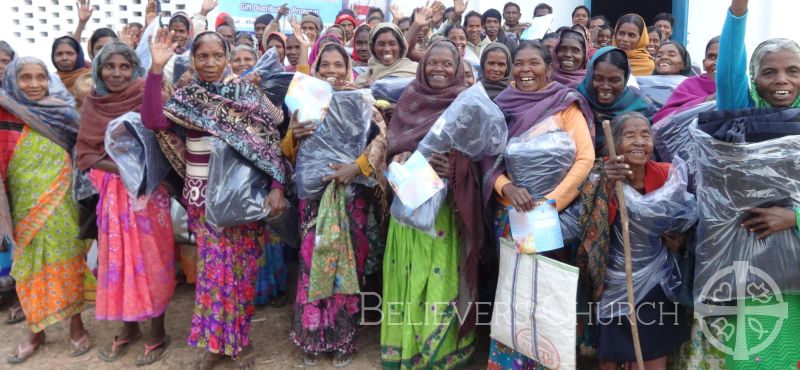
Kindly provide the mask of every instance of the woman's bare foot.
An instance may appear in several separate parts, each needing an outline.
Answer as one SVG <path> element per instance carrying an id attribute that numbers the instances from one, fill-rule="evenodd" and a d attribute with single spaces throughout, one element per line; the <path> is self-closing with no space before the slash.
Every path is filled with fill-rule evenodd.
<path id="1" fill-rule="evenodd" d="M 203 351 L 202 355 L 198 360 L 195 365 L 195 370 L 210 370 L 214 368 L 217 362 L 223 359 L 224 355 L 211 353 L 212 352 Z"/>
<path id="2" fill-rule="evenodd" d="M 252 343 L 243 349 L 234 359 L 237 365 L 240 370 L 253 370 L 255 367 L 256 352 L 253 349 Z"/>

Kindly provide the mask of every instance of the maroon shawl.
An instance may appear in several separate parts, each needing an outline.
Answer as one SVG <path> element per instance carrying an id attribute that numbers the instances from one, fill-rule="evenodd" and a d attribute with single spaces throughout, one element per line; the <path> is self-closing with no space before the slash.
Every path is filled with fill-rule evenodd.
<path id="1" fill-rule="evenodd" d="M 558 42 L 552 52 L 553 64 L 553 70 L 551 76 L 551 80 L 558 82 L 568 87 L 575 88 L 585 78 L 587 71 L 587 65 L 590 59 L 589 52 L 591 47 L 585 37 L 579 32 L 569 29 L 564 29 L 559 35 Z M 557 51 L 561 44 L 564 36 L 569 33 L 573 33 L 578 35 L 583 41 L 584 58 L 583 62 L 576 71 L 566 71 L 561 68 L 557 56 Z"/>
<path id="2" fill-rule="evenodd" d="M 655 114 L 652 121 L 654 124 L 665 118 L 671 114 L 696 106 L 705 102 L 708 97 L 716 92 L 716 81 L 707 74 L 702 74 L 704 75 L 691 77 L 685 80 L 675 89 L 673 93 L 659 112 Z"/>
<path id="3" fill-rule="evenodd" d="M 495 102 L 506 115 L 510 139 L 521 135 L 546 118 L 567 109 L 571 105 L 577 103 L 588 123 L 590 132 L 594 139 L 595 134 L 593 114 L 589 105 L 577 90 L 567 87 L 557 82 L 553 82 L 537 92 L 523 92 L 511 86 L 497 96 Z M 486 205 L 491 198 L 495 183 L 498 177 L 506 172 L 506 168 L 501 156 L 485 158 L 481 163 L 483 174 L 483 200 Z"/>
<path id="4" fill-rule="evenodd" d="M 77 165 L 81 171 L 87 170 L 107 156 L 104 145 L 104 139 L 107 126 L 109 122 L 128 112 L 139 112 L 144 94 L 144 79 L 137 79 L 125 91 L 117 93 L 109 93 L 103 96 L 93 89 L 85 99 L 81 113 L 81 117 L 76 146 L 77 154 Z"/>
<path id="5" fill-rule="evenodd" d="M 465 73 L 462 61 L 453 43 L 441 42 L 430 46 L 418 68 L 416 79 L 410 83 L 398 102 L 389 127 L 389 158 L 400 153 L 414 151 L 438 118 L 464 89 Z M 460 241 L 459 293 L 456 304 L 461 314 L 467 315 L 459 331 L 459 339 L 471 332 L 476 323 L 476 311 L 473 303 L 477 301 L 478 262 L 485 239 L 482 205 L 480 201 L 480 176 L 478 166 L 469 160 L 459 152 L 451 150 L 449 154 L 450 171 L 449 176 L 449 188 L 455 201 L 459 237 Z M 431 87 L 425 75 L 425 68 L 432 50 L 444 47 L 451 51 L 456 62 L 457 70 L 451 86 L 438 90 Z"/>

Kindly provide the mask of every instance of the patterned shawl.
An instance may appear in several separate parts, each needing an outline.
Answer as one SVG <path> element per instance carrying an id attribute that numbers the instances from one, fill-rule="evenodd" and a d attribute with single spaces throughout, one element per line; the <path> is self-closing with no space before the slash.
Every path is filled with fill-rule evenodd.
<path id="1" fill-rule="evenodd" d="M 78 112 L 68 104 L 52 96 L 47 96 L 41 100 L 35 101 L 28 99 L 19 87 L 17 79 L 17 71 L 22 65 L 31 63 L 40 64 L 46 70 L 44 63 L 38 59 L 30 58 L 18 58 L 9 64 L 3 78 L 2 94 L 0 94 L 0 106 L 24 122 L 39 133 L 60 146 L 70 153 L 75 145 L 78 128 Z"/>
<path id="2" fill-rule="evenodd" d="M 589 44 L 585 37 L 580 32 L 569 29 L 565 29 L 559 34 L 558 41 L 552 53 L 553 55 L 553 71 L 551 75 L 551 79 L 568 87 L 575 88 L 584 78 L 587 72 L 586 68 L 589 58 L 588 54 L 589 48 Z M 576 71 L 564 71 L 561 67 L 556 54 L 560 46 L 565 35 L 571 33 L 577 34 L 583 41 L 583 46 L 584 58 L 582 63 Z"/>
<path id="3" fill-rule="evenodd" d="M 274 106 L 257 86 L 244 82 L 205 82 L 195 79 L 192 83 L 175 91 L 164 107 L 164 113 L 170 120 L 183 127 L 209 133 L 223 140 L 248 160 L 280 183 L 286 183 L 288 165 L 281 154 L 279 146 L 280 138 L 277 127 L 283 120 L 283 113 L 281 109 Z"/>
<path id="4" fill-rule="evenodd" d="M 366 73 L 361 74 L 356 82 L 359 86 L 370 81 L 375 81 L 387 77 L 413 77 L 417 70 L 418 63 L 414 62 L 407 58 L 408 48 L 407 42 L 402 32 L 398 26 L 392 23 L 385 22 L 377 25 L 370 31 L 369 38 L 369 43 L 371 56 L 368 62 L 368 69 Z M 392 34 L 395 36 L 400 44 L 400 56 L 392 65 L 386 66 L 376 57 L 376 53 L 374 47 L 378 33 L 386 29 L 390 29 Z"/>
<path id="5" fill-rule="evenodd" d="M 486 79 L 486 75 L 484 71 L 482 71 L 482 75 L 478 81 L 482 84 L 488 95 L 493 101 L 498 94 L 499 94 L 509 86 L 509 82 L 512 66 L 511 56 L 508 48 L 504 43 L 494 42 L 485 47 L 481 56 L 480 63 L 481 67 L 485 68 L 486 60 L 489 52 L 499 50 L 503 52 L 506 56 L 507 67 L 505 77 L 499 81 L 490 81 Z"/>
<path id="6" fill-rule="evenodd" d="M 652 57 L 647 50 L 647 46 L 649 45 L 649 35 L 647 32 L 647 27 L 645 21 L 641 16 L 634 14 L 629 14 L 640 18 L 644 26 L 637 44 L 633 50 L 625 51 L 628 57 L 631 68 L 634 76 L 651 76 L 655 68 L 655 63 Z M 621 25 L 618 23 L 615 28 L 614 35 L 616 35 Z M 613 39 L 613 47 L 618 47 L 617 39 Z"/>

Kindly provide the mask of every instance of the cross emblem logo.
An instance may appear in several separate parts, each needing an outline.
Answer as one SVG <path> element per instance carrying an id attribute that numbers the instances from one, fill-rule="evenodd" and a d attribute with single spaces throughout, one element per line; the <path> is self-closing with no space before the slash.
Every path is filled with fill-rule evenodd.
<path id="1" fill-rule="evenodd" d="M 695 303 L 695 312 L 698 316 L 702 332 L 713 346 L 724 353 L 733 356 L 734 360 L 746 360 L 767 348 L 779 334 L 782 326 L 788 315 L 788 305 L 783 299 L 781 292 L 774 280 L 764 271 L 752 266 L 746 261 L 735 261 L 733 265 L 716 272 L 703 288 L 700 296 L 713 303 Z M 757 334 L 757 343 L 748 343 L 747 328 L 751 332 Z M 714 304 L 713 302 L 734 302 L 735 305 Z M 758 302 L 758 305 L 746 305 L 747 300 Z M 733 348 L 724 342 L 731 343 L 733 338 Z"/>

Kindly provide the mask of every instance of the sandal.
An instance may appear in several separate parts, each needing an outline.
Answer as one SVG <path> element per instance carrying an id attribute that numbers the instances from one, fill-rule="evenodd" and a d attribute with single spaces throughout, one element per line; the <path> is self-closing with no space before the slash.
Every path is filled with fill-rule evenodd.
<path id="1" fill-rule="evenodd" d="M 219 354 L 215 354 L 210 352 L 204 351 L 203 356 L 195 363 L 194 370 L 210 370 L 214 368 L 215 364 L 223 358 L 223 356 Z"/>
<path id="2" fill-rule="evenodd" d="M 85 354 L 91 350 L 92 346 L 89 340 L 88 332 L 85 332 L 83 336 L 79 340 L 75 341 L 70 338 L 70 342 L 73 348 L 70 353 L 70 357 L 77 357 L 81 356 Z"/>
<path id="3" fill-rule="evenodd" d="M 308 353 L 304 355 L 304 362 L 305 366 L 309 367 L 313 367 L 317 365 L 319 357 L 319 355 L 317 354 L 312 354 Z"/>
<path id="4" fill-rule="evenodd" d="M 135 361 L 135 366 L 145 366 L 153 363 L 158 361 L 163 358 L 171 342 L 171 338 L 169 336 L 165 336 L 162 341 L 156 344 L 152 345 L 144 344 L 144 350 L 143 354 L 137 357 Z"/>
<path id="5" fill-rule="evenodd" d="M 138 341 L 142 336 L 141 331 L 131 338 L 122 340 L 118 340 L 118 336 L 115 336 L 112 340 L 111 344 L 103 348 L 99 355 L 99 358 L 107 362 L 114 362 L 125 355 L 129 349 L 130 345 Z"/>
<path id="6" fill-rule="evenodd" d="M 26 346 L 21 345 L 23 344 L 18 344 L 16 351 L 16 353 L 9 354 L 6 358 L 6 362 L 10 364 L 19 364 L 23 363 L 28 359 L 33 356 L 38 349 L 44 344 L 45 340 L 44 334 L 42 335 L 42 339 L 36 343 L 32 343 Z"/>
<path id="7" fill-rule="evenodd" d="M 336 351 L 333 357 L 332 366 L 335 368 L 343 368 L 348 367 L 351 362 L 351 360 L 350 356 L 346 353 L 340 351 Z"/>
<path id="8" fill-rule="evenodd" d="M 22 322 L 26 320 L 26 316 L 21 306 L 19 305 L 15 305 L 9 308 L 9 313 L 8 317 L 5 321 L 5 325 L 13 325 Z"/>

